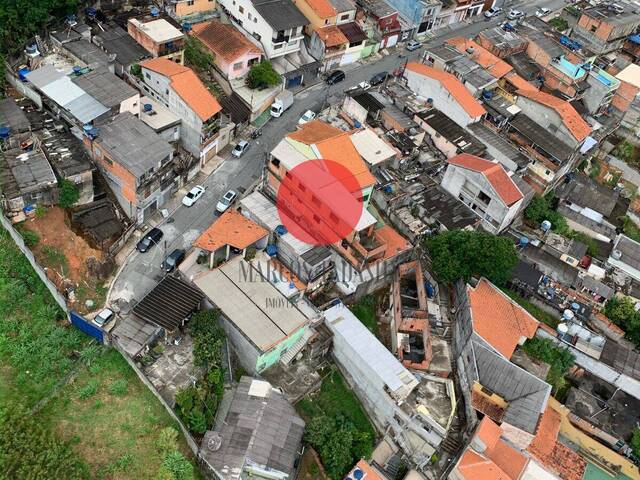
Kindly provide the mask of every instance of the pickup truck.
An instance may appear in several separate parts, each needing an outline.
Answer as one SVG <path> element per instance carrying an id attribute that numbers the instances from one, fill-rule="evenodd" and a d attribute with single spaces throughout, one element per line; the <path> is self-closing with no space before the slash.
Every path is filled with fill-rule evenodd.
<path id="1" fill-rule="evenodd" d="M 292 92 L 288 90 L 284 90 L 276 96 L 275 100 L 271 106 L 270 113 L 271 116 L 277 118 L 281 116 L 288 108 L 290 108 L 294 101 L 294 97 Z"/>

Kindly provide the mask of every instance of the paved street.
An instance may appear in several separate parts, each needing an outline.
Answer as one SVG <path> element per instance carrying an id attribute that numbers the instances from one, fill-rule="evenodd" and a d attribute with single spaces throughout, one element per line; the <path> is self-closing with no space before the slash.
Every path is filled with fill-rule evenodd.
<path id="1" fill-rule="evenodd" d="M 294 105 L 278 119 L 271 119 L 262 129 L 262 136 L 252 141 L 249 151 L 240 159 L 228 157 L 216 171 L 203 182 L 206 192 L 196 204 L 189 208 L 180 205 L 171 215 L 172 223 L 163 222 L 160 226 L 165 235 L 160 245 L 143 255 L 134 249 L 120 270 L 109 294 L 108 304 L 118 299 L 139 301 L 163 276 L 159 267 L 165 255 L 176 248 L 188 248 L 204 229 L 216 219 L 215 205 L 221 196 L 230 188 L 242 193 L 254 184 L 260 177 L 266 155 L 286 133 L 294 130 L 299 117 L 308 109 L 318 112 L 324 102 L 335 103 L 341 99 L 345 90 L 363 81 L 368 80 L 375 74 L 382 71 L 392 71 L 404 63 L 405 58 L 400 58 L 397 53 L 392 53 L 374 62 L 351 65 L 344 68 L 347 75 L 345 81 L 329 88 L 322 82 L 296 95 Z M 445 29 L 436 37 L 428 45 L 437 45 L 455 36 L 473 38 L 482 30 L 500 24 L 506 18 L 504 14 L 495 19 L 489 20 L 477 16 L 472 22 L 452 31 Z M 561 0 L 549 0 L 537 2 L 516 2 L 512 4 L 529 15 L 539 7 L 558 9 L 566 4 Z M 424 49 L 409 53 L 409 60 L 418 58 Z"/>

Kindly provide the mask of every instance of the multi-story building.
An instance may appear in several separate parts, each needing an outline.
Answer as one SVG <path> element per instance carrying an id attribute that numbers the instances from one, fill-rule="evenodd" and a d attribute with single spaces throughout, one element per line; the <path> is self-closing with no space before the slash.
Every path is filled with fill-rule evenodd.
<path id="1" fill-rule="evenodd" d="M 343 24 L 355 21 L 356 15 L 356 5 L 350 0 L 295 0 L 294 3 L 308 20 L 309 24 L 306 28 L 307 34 L 311 35 L 314 30 L 319 29 L 326 26 Z"/>
<path id="2" fill-rule="evenodd" d="M 173 149 L 167 141 L 160 137 L 147 125 L 129 112 L 119 114 L 107 123 L 100 125 L 98 129 L 85 137 L 85 143 L 90 150 L 94 160 L 125 213 L 133 220 L 142 223 L 160 207 L 167 202 L 178 187 L 173 159 Z"/>
<path id="3" fill-rule="evenodd" d="M 180 64 L 184 64 L 184 34 L 167 20 L 163 18 L 159 18 L 155 12 L 152 16 L 140 18 L 129 18 L 127 25 L 128 34 L 132 37 L 146 50 L 155 58 L 160 57 L 165 57 L 170 60 Z"/>
<path id="4" fill-rule="evenodd" d="M 181 118 L 180 140 L 185 149 L 203 165 L 228 143 L 229 132 L 221 132 L 221 126 L 222 118 L 220 105 L 212 94 L 205 87 L 194 72 L 189 68 L 164 58 L 154 58 L 141 63 L 144 88 L 155 98 L 161 101 L 175 114 Z"/>
<path id="5" fill-rule="evenodd" d="M 172 0 L 165 3 L 165 11 L 178 21 L 200 22 L 211 18 L 215 15 L 216 5 L 216 0 Z"/>
<path id="6" fill-rule="evenodd" d="M 382 0 L 358 0 L 358 4 L 362 9 L 365 15 L 359 22 L 362 28 L 365 28 L 371 31 L 370 42 L 377 42 L 380 49 L 394 47 L 400 39 L 402 34 L 402 28 L 398 19 L 398 11 Z"/>
<path id="7" fill-rule="evenodd" d="M 516 183 L 500 163 L 483 159 L 469 154 L 459 154 L 449 159 L 447 168 L 442 183 L 442 187 L 465 204 L 481 218 L 483 228 L 492 233 L 498 234 L 508 227 L 523 207 L 525 197 Z"/>
<path id="8" fill-rule="evenodd" d="M 272 59 L 300 51 L 304 27 L 310 22 L 290 0 L 222 0 L 219 2 L 234 22 L 260 42 L 267 58 Z"/>
<path id="9" fill-rule="evenodd" d="M 611 106 L 623 113 L 621 125 L 626 128 L 636 132 L 640 131 L 640 66 L 635 64 L 630 64 L 618 73 L 617 72 L 616 78 L 620 83 L 619 87 L 616 91 L 611 101 Z"/>
<path id="10" fill-rule="evenodd" d="M 389 0 L 388 3 L 394 8 L 415 27 L 414 33 L 418 36 L 428 32 L 432 29 L 437 26 L 437 20 L 443 4 L 440 0 Z"/>
<path id="11" fill-rule="evenodd" d="M 629 36 L 637 32 L 640 25 L 640 16 L 637 12 L 636 7 L 631 4 L 621 2 L 617 4 L 601 5 L 583 10 L 573 31 L 573 36 L 597 54 L 607 54 L 619 50 Z"/>

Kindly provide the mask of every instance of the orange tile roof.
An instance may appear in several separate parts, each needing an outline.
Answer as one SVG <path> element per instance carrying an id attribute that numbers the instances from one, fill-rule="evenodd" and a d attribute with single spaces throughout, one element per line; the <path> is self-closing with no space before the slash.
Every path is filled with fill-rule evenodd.
<path id="1" fill-rule="evenodd" d="M 314 120 L 307 123 L 298 128 L 298 130 L 287 135 L 288 138 L 305 144 L 310 145 L 323 141 L 341 134 L 342 130 L 339 129 L 319 120 Z"/>
<path id="2" fill-rule="evenodd" d="M 529 82 L 524 79 L 516 73 L 512 71 L 505 76 L 505 80 L 511 83 L 516 89 L 529 90 L 537 90 L 537 88 Z"/>
<path id="3" fill-rule="evenodd" d="M 464 109 L 471 117 L 475 117 L 483 115 L 487 112 L 482 106 L 455 76 L 449 73 L 432 68 L 420 63 L 412 62 L 407 64 L 406 69 L 416 73 L 433 79 L 441 83 L 454 98 Z"/>
<path id="4" fill-rule="evenodd" d="M 487 416 L 496 422 L 502 422 L 505 414 L 505 409 L 491 401 L 490 399 L 481 393 L 475 390 L 472 390 L 471 395 L 471 403 L 473 408 L 479 412 Z"/>
<path id="5" fill-rule="evenodd" d="M 513 67 L 472 40 L 461 37 L 455 37 L 448 40 L 446 43 L 454 47 L 463 54 L 468 54 L 470 58 L 487 70 L 494 78 L 501 78 L 514 69 Z M 471 47 L 474 52 L 470 54 L 466 51 Z"/>
<path id="6" fill-rule="evenodd" d="M 561 419 L 560 414 L 554 410 L 548 405 L 541 418 L 536 435 L 527 450 L 543 465 L 547 468 L 556 473 L 564 480 L 582 480 L 586 467 L 586 461 L 577 453 L 557 441 L 558 434 L 560 429 Z"/>
<path id="7" fill-rule="evenodd" d="M 278 272 L 281 276 L 289 281 L 294 283 L 295 287 L 300 291 L 305 290 L 307 285 L 301 280 L 292 272 L 287 268 L 276 258 L 270 258 L 269 262 L 273 269 Z"/>
<path id="8" fill-rule="evenodd" d="M 501 164 L 494 162 L 472 155 L 463 153 L 448 159 L 448 163 L 481 173 L 482 173 L 489 182 L 506 205 L 510 206 L 521 200 L 524 196 L 510 176 L 506 172 Z"/>
<path id="9" fill-rule="evenodd" d="M 382 261 L 393 257 L 399 253 L 410 249 L 412 245 L 389 225 L 384 225 L 375 231 L 375 236 L 385 242 L 387 247 Z"/>
<path id="10" fill-rule="evenodd" d="M 307 4 L 321 19 L 325 19 L 333 17 L 337 15 L 337 11 L 335 9 L 328 0 L 304 0 Z"/>
<path id="11" fill-rule="evenodd" d="M 340 164 L 347 168 L 356 178 L 362 188 L 368 187 L 376 184 L 376 179 L 370 172 L 367 165 L 361 157 L 355 148 L 349 137 L 349 132 L 341 132 L 340 135 L 315 143 L 315 145 L 323 159 L 331 160 Z"/>
<path id="12" fill-rule="evenodd" d="M 580 115 L 569 102 L 558 98 L 550 94 L 537 90 L 531 90 L 520 89 L 516 93 L 555 110 L 561 118 L 567 128 L 578 142 L 584 140 L 591 132 L 591 127 Z"/>
<path id="13" fill-rule="evenodd" d="M 365 478 L 368 480 L 384 480 L 384 477 L 381 476 L 376 469 L 369 465 L 365 460 L 361 459 L 357 463 L 351 473 L 357 468 L 361 470 L 366 474 Z M 356 478 L 353 475 L 352 478 Z"/>
<path id="14" fill-rule="evenodd" d="M 217 56 L 215 57 L 220 57 L 228 62 L 232 62 L 241 56 L 249 53 L 260 54 L 263 52 L 233 26 L 228 24 L 224 24 L 219 21 L 216 20 L 208 22 L 200 23 L 193 25 L 191 34 L 195 36 Z"/>
<path id="15" fill-rule="evenodd" d="M 326 47 L 333 47 L 341 45 L 348 43 L 348 39 L 344 34 L 337 26 L 333 25 L 329 25 L 321 28 L 316 28 L 315 31 L 320 39 L 322 40 Z"/>
<path id="16" fill-rule="evenodd" d="M 164 57 L 159 57 L 145 61 L 140 64 L 143 67 L 170 78 L 171 86 L 182 99 L 198 116 L 203 122 L 208 120 L 222 109 L 215 97 L 211 94 L 193 71 L 189 68 L 178 64 Z"/>
<path id="17" fill-rule="evenodd" d="M 468 446 L 457 468 L 465 478 L 471 480 L 492 480 L 497 478 L 502 479 L 517 480 L 524 470 L 528 462 L 528 458 L 519 451 L 501 439 L 502 429 L 488 417 L 484 417 L 477 429 L 475 435 L 486 448 L 480 454 Z"/>
<path id="18" fill-rule="evenodd" d="M 268 231 L 242 215 L 242 214 L 235 210 L 228 210 L 216 221 L 209 226 L 198 238 L 194 243 L 194 246 L 210 252 L 214 252 L 220 248 L 227 245 L 240 249 L 246 248 L 268 235 Z"/>
<path id="19" fill-rule="evenodd" d="M 474 331 L 484 339 L 503 356 L 510 359 L 521 337 L 532 338 L 537 330 L 539 322 L 521 307 L 487 280 L 482 277 L 475 288 L 468 287 L 468 291 Z"/>

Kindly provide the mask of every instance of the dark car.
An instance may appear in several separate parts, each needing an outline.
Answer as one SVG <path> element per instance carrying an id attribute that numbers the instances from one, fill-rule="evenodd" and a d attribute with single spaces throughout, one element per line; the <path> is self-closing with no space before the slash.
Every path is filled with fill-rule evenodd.
<path id="1" fill-rule="evenodd" d="M 185 254 L 185 250 L 181 249 L 174 249 L 165 259 L 161 265 L 162 270 L 168 273 L 172 271 L 184 260 Z"/>
<path id="2" fill-rule="evenodd" d="M 142 239 L 138 242 L 136 246 L 137 250 L 143 253 L 149 250 L 161 240 L 163 236 L 163 232 L 157 228 L 153 228 L 144 235 Z"/>
<path id="3" fill-rule="evenodd" d="M 345 74 L 343 71 L 339 70 L 335 70 L 327 76 L 326 80 L 326 84 L 333 85 L 342 81 L 345 79 Z"/>
<path id="4" fill-rule="evenodd" d="M 388 72 L 382 72 L 375 74 L 370 80 L 370 85 L 374 86 L 382 84 L 388 76 Z"/>

